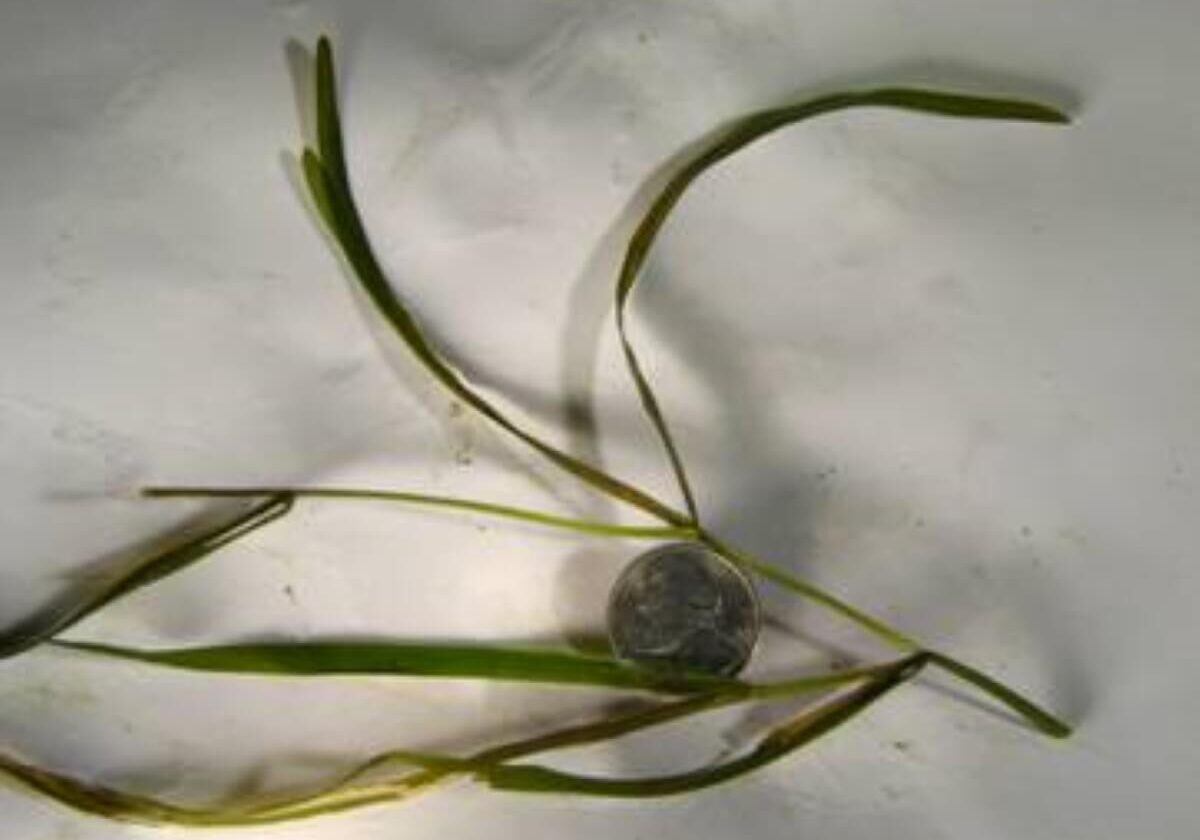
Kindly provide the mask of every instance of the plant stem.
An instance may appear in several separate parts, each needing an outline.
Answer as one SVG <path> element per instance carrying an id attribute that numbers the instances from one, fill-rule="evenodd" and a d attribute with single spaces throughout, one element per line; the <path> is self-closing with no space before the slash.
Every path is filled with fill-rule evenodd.
<path id="1" fill-rule="evenodd" d="M 914 652 L 924 648 L 921 644 L 907 635 L 822 589 L 797 577 L 774 565 L 758 559 L 746 552 L 734 548 L 702 528 L 697 535 L 699 541 L 730 561 L 782 587 L 822 605 L 850 620 L 894 648 L 904 652 Z"/>
<path id="2" fill-rule="evenodd" d="M 697 536 L 694 528 L 682 526 L 628 526 L 567 517 L 533 510 L 463 498 L 438 496 L 398 491 L 353 488 L 312 487 L 306 488 L 245 487 L 154 486 L 143 489 L 142 495 L 153 498 L 232 498 L 255 497 L 286 493 L 298 498 L 303 497 L 348 500 L 369 500 L 420 505 L 471 512 L 598 536 L 644 539 L 693 539 Z"/>

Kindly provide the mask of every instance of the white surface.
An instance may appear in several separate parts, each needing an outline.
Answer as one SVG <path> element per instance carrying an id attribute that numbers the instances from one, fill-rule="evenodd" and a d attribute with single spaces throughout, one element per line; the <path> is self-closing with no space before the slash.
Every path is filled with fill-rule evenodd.
<path id="1" fill-rule="evenodd" d="M 376 483 L 616 515 L 449 405 L 370 324 L 287 177 L 299 130 L 284 42 L 332 32 L 343 70 L 350 158 L 367 220 L 396 282 L 457 361 L 553 435 L 568 390 L 596 397 L 608 466 L 667 491 L 666 470 L 625 384 L 606 318 L 611 279 L 635 188 L 680 146 L 737 113 L 850 82 L 920 82 L 1052 98 L 1079 115 L 1067 130 L 857 113 L 779 134 L 710 176 L 680 208 L 636 304 L 636 328 L 710 513 L 723 532 L 873 608 L 922 638 L 995 670 L 1080 724 L 1074 740 L 1052 744 L 925 685 L 910 687 L 810 750 L 749 779 L 693 797 L 645 804 L 505 798 L 465 784 L 404 805 L 254 832 L 268 837 L 620 837 L 1169 838 L 1192 837 L 1197 748 L 1196 476 L 1200 470 L 1200 287 L 1195 276 L 1200 199 L 1199 6 L 1174 2 L 615 2 L 359 3 L 9 2 L 0 7 L 0 534 L 0 621 L 16 620 L 89 563 L 179 521 L 200 506 L 131 498 L 148 481 Z M 75 636 L 156 645 L 276 635 L 371 633 L 429 637 L 554 638 L 596 625 L 608 582 L 636 546 L 582 541 L 521 528 L 382 508 L 305 504 L 293 518 L 78 627 Z M 382 681 L 284 683 L 171 673 L 40 652 L 0 665 L 0 743 L 47 765 L 163 795 L 200 798 L 258 780 L 270 786 L 327 774 L 353 757 L 388 745 L 459 747 L 595 703 L 588 693 Z M 580 756 L 592 768 L 635 773 L 706 760 L 746 726 L 727 720 Z M 175 835 L 81 818 L 43 800 L 0 789 L 4 837 L 103 838 Z M 789 624 L 870 652 L 870 645 L 774 594 L 773 611 Z M 767 644 L 775 662 L 812 663 L 780 635 Z"/>

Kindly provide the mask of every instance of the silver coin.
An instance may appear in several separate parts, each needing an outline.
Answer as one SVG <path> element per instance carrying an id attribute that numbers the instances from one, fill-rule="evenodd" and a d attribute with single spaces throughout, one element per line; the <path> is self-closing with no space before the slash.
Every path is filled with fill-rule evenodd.
<path id="1" fill-rule="evenodd" d="M 661 546 L 639 556 L 621 573 L 610 594 L 607 617 L 609 634 L 616 656 L 645 666 L 669 670 L 688 670 L 729 677 L 739 672 L 750 658 L 760 630 L 759 604 L 752 583 L 739 569 L 702 545 L 694 543 L 677 543 Z"/>

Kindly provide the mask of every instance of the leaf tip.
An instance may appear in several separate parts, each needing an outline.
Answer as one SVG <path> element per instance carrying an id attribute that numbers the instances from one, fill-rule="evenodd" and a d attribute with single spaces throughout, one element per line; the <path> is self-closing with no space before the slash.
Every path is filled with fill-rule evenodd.
<path id="1" fill-rule="evenodd" d="M 1040 730 L 1046 735 L 1060 740 L 1064 740 L 1070 737 L 1073 733 L 1073 727 L 1054 717 L 1043 722 Z"/>
<path id="2" fill-rule="evenodd" d="M 1064 125 L 1069 125 L 1074 121 L 1072 115 L 1066 112 L 1047 106 L 1045 109 L 1045 122 Z"/>

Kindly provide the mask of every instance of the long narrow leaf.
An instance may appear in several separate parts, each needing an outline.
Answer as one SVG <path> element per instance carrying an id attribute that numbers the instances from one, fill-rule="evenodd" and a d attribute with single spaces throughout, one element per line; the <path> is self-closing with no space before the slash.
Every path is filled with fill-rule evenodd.
<path id="1" fill-rule="evenodd" d="M 149 650 L 85 642 L 56 641 L 57 646 L 83 652 L 187 670 L 283 676 L 350 675 L 384 675 L 519 681 L 553 684 L 572 684 L 676 693 L 729 689 L 738 685 L 737 681 L 697 674 L 665 673 L 636 667 L 613 658 L 584 655 L 565 650 L 470 644 L 436 644 L 393 642 L 342 642 L 320 641 L 240 644 L 179 649 Z"/>
<path id="2" fill-rule="evenodd" d="M 0 633 L 0 659 L 17 655 L 47 641 L 106 605 L 132 592 L 180 571 L 225 545 L 286 514 L 292 506 L 292 496 L 280 493 L 260 502 L 236 517 L 200 534 L 134 561 L 120 575 L 90 582 L 79 590 L 73 591 Z"/>
<path id="3" fill-rule="evenodd" d="M 948 672 L 992 697 L 1019 715 L 1036 729 L 1046 735 L 1057 738 L 1067 738 L 1073 729 L 1063 721 L 1013 690 L 975 668 L 953 658 L 937 652 L 929 652 L 930 663 Z"/>
<path id="4" fill-rule="evenodd" d="M 375 256 L 355 203 L 344 157 L 337 102 L 336 81 L 329 39 L 323 37 L 317 46 L 317 111 L 319 151 L 305 150 L 303 157 L 305 177 L 319 211 L 336 239 L 355 277 L 376 308 L 430 374 L 460 400 L 564 470 L 615 498 L 639 508 L 665 522 L 676 525 L 690 524 L 687 516 L 676 511 L 639 489 L 547 443 L 520 427 L 465 383 L 429 342 L 410 312 L 392 288 Z"/>
<path id="5" fill-rule="evenodd" d="M 673 175 L 651 203 L 628 244 L 616 285 L 616 326 L 627 365 L 643 407 L 665 450 L 690 514 L 694 520 L 698 518 L 694 497 L 681 457 L 665 417 L 627 333 L 626 306 L 638 280 L 653 243 L 672 210 L 692 183 L 711 167 L 768 134 L 801 121 L 834 111 L 864 107 L 884 107 L 961 118 L 1059 123 L 1069 122 L 1067 114 L 1041 104 L 1018 100 L 975 96 L 930 90 L 903 88 L 879 89 L 828 95 L 794 105 L 757 112 L 735 121 Z"/>

